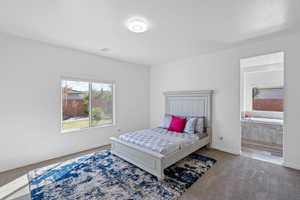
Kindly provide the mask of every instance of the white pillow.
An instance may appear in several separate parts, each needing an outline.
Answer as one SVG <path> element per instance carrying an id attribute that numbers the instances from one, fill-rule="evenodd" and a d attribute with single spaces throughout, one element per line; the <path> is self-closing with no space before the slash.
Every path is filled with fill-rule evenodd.
<path id="1" fill-rule="evenodd" d="M 171 115 L 165 115 L 163 121 L 162 128 L 164 128 L 168 129 L 171 122 L 171 118 L 172 119 Z"/>
<path id="2" fill-rule="evenodd" d="M 184 133 L 185 132 L 189 134 L 194 134 L 195 132 L 196 125 L 197 121 L 197 118 L 187 118 L 186 124 L 184 129 Z"/>

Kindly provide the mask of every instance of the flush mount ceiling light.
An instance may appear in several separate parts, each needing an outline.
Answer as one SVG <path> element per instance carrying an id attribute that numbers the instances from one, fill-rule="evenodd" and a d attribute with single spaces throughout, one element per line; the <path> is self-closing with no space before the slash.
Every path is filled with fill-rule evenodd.
<path id="1" fill-rule="evenodd" d="M 139 17 L 133 17 L 127 20 L 127 24 L 126 24 L 128 29 L 133 32 L 138 33 L 146 32 L 148 30 L 149 26 L 147 20 L 143 18 Z"/>

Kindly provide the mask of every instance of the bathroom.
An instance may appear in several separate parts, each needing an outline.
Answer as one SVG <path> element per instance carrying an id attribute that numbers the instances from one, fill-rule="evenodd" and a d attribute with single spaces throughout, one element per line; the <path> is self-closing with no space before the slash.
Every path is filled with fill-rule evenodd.
<path id="1" fill-rule="evenodd" d="M 248 58 L 244 58 L 240 60 L 241 80 L 241 133 L 242 155 L 261 160 L 278 164 L 282 164 L 284 128 L 284 53 L 282 52 L 275 53 Z"/>

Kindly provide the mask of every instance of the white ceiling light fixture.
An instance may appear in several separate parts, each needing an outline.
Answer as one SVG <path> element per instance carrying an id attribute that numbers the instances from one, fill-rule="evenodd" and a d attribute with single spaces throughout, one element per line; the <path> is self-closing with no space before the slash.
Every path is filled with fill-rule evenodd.
<path id="1" fill-rule="evenodd" d="M 133 32 L 136 33 L 142 33 L 147 31 L 149 27 L 149 24 L 146 19 L 139 17 L 133 17 L 127 20 L 127 24 L 126 24 L 128 29 Z"/>

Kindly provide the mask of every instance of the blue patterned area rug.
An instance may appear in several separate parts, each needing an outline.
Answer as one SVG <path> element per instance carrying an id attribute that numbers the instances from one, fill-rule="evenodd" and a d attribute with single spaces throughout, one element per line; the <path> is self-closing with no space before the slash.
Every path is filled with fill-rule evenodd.
<path id="1" fill-rule="evenodd" d="M 69 200 L 80 199 L 89 200 L 103 199 L 116 200 L 128 199 L 137 200 L 162 200 L 176 199 L 180 196 L 217 161 L 215 159 L 207 157 L 194 153 L 171 166 L 164 171 L 166 177 L 162 182 L 158 181 L 156 177 L 127 162 L 120 158 L 111 154 L 110 149 L 98 152 L 66 161 L 30 171 L 28 176 L 32 199 L 37 200 L 41 199 L 52 200 L 60 199 Z"/>

